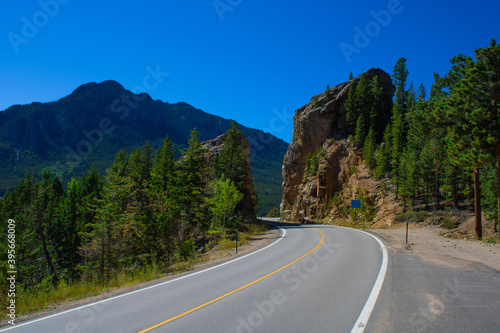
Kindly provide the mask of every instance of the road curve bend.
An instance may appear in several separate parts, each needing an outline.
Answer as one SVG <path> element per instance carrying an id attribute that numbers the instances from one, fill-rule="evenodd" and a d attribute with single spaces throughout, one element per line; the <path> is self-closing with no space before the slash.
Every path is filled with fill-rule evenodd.
<path id="1" fill-rule="evenodd" d="M 353 229 L 322 225 L 274 224 L 281 229 L 281 235 L 275 242 L 260 250 L 214 267 L 126 294 L 10 327 L 3 327 L 0 332 L 135 332 L 236 332 L 240 333 L 265 332 L 363 332 L 369 323 L 369 318 L 383 283 L 387 266 L 387 252 L 382 242 L 371 234 Z"/>

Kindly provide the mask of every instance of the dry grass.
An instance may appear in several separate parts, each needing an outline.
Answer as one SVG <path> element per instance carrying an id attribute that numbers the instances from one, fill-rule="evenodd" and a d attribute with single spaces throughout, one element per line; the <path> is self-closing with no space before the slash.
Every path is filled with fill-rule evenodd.
<path id="1" fill-rule="evenodd" d="M 159 278 L 163 275 L 159 270 L 157 265 L 152 265 L 138 270 L 126 272 L 121 272 L 109 280 L 103 281 L 95 280 L 83 281 L 71 283 L 61 280 L 55 288 L 48 280 L 31 290 L 24 290 L 19 287 L 17 291 L 16 308 L 17 315 L 20 315 L 41 310 L 60 303 L 96 295 L 119 288 L 125 287 Z"/>
<path id="2" fill-rule="evenodd" d="M 207 260 L 209 256 L 203 256 L 196 254 L 186 261 L 180 261 L 172 264 L 166 268 L 161 268 L 155 264 L 135 270 L 125 271 L 120 272 L 110 279 L 105 281 L 96 279 L 92 279 L 75 282 L 69 282 L 61 280 L 55 288 L 49 279 L 29 290 L 25 290 L 19 285 L 17 286 L 16 299 L 16 314 L 17 316 L 53 307 L 61 303 L 97 295 L 120 288 L 126 287 L 160 278 L 168 274 L 185 272 L 192 269 L 194 264 L 201 263 Z M 242 246 L 252 240 L 256 234 L 262 233 L 268 230 L 268 226 L 264 224 L 260 225 L 245 225 L 242 232 L 238 232 L 238 246 Z M 226 251 L 234 249 L 236 245 L 232 237 L 232 233 L 228 232 L 208 247 L 215 252 Z M 1 312 L 4 319 L 7 313 L 5 306 Z"/>

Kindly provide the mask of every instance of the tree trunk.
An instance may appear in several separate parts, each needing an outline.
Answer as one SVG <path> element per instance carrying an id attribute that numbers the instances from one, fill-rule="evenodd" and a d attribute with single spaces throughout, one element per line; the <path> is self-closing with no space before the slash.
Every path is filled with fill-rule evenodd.
<path id="1" fill-rule="evenodd" d="M 55 287 L 57 284 L 57 279 L 55 270 L 50 253 L 48 249 L 47 243 L 44 230 L 44 223 L 42 215 L 43 214 L 41 210 L 40 205 L 37 198 L 36 206 L 35 219 L 36 227 L 42 244 L 42 248 L 50 274 L 52 275 L 52 283 Z"/>
<path id="2" fill-rule="evenodd" d="M 435 190 L 434 188 L 435 194 L 434 192 L 435 200 L 435 212 L 441 209 L 440 202 L 440 192 L 439 190 L 440 186 L 439 173 L 440 173 L 438 169 L 436 167 L 435 174 Z"/>
<path id="3" fill-rule="evenodd" d="M 453 171 L 452 178 L 453 176 L 452 185 L 452 189 L 453 205 L 455 209 L 458 209 L 459 205 L 458 186 L 458 169 L 457 167 L 453 167 Z"/>
<path id="4" fill-rule="evenodd" d="M 429 198 L 429 191 L 430 183 L 429 185 L 430 179 L 429 181 L 429 176 L 430 175 L 426 174 L 426 186 L 425 199 L 425 210 L 428 210 Z"/>
<path id="5" fill-rule="evenodd" d="M 412 189 L 412 208 L 416 207 L 415 206 L 415 185 Z"/>
<path id="6" fill-rule="evenodd" d="M 471 203 L 474 199 L 474 195 L 475 195 L 473 190 L 472 190 L 474 187 L 474 178 L 473 176 L 471 180 L 471 177 L 468 177 L 469 186 L 471 190 L 469 195 L 469 199 Z"/>
<path id="7" fill-rule="evenodd" d="M 498 225 L 500 222 L 500 145 L 498 145 L 497 148 L 497 168 L 496 172 L 497 180 L 497 201 L 498 213 L 498 217 L 497 221 L 495 225 L 495 232 L 498 232 Z M 498 236 L 500 239 L 500 232 Z"/>
<path id="8" fill-rule="evenodd" d="M 482 238 L 482 232 L 481 211 L 481 200 L 480 195 L 481 197 L 480 188 L 479 169 L 475 169 L 474 172 L 474 186 L 475 208 L 475 224 L 476 234 L 479 240 L 483 239 Z"/>

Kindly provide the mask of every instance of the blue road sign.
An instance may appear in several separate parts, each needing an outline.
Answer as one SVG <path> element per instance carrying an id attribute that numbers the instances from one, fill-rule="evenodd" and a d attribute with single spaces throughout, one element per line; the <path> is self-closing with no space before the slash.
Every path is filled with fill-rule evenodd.
<path id="1" fill-rule="evenodd" d="M 361 208 L 361 201 L 359 200 L 351 200 L 351 208 Z"/>

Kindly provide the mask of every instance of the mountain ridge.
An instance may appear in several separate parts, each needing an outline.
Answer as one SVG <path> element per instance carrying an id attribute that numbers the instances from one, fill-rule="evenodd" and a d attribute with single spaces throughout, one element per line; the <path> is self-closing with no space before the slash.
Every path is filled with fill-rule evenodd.
<path id="1" fill-rule="evenodd" d="M 158 148 L 167 134 L 177 149 L 185 147 L 191 130 L 196 127 L 202 141 L 210 140 L 224 133 L 230 128 L 232 120 L 213 115 L 196 108 L 185 102 L 170 103 L 152 99 L 147 93 L 135 94 L 127 90 L 115 80 L 107 80 L 100 83 L 90 82 L 79 86 L 70 94 L 56 101 L 47 103 L 34 102 L 26 105 L 14 105 L 0 113 L 0 194 L 15 187 L 27 171 L 39 175 L 43 169 L 49 168 L 64 181 L 83 175 L 93 163 L 101 173 L 109 167 L 116 152 L 121 149 L 129 151 L 149 140 L 154 148 Z M 262 209 L 278 207 L 281 194 L 281 164 L 287 146 L 286 142 L 260 130 L 253 129 L 240 125 L 241 130 L 249 142 L 251 151 L 250 161 L 257 194 L 262 203 Z"/>

